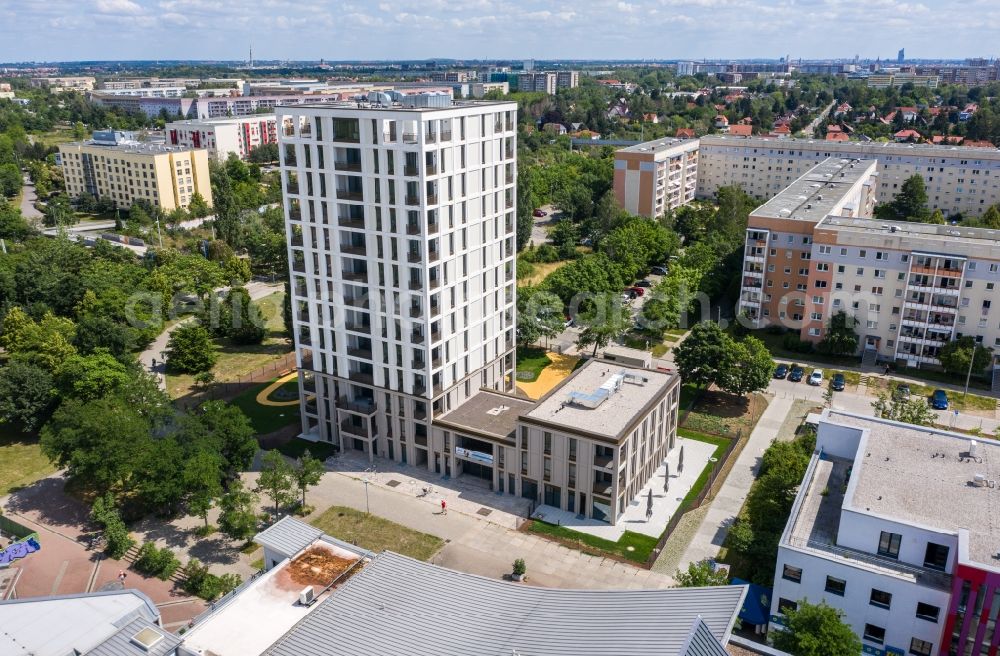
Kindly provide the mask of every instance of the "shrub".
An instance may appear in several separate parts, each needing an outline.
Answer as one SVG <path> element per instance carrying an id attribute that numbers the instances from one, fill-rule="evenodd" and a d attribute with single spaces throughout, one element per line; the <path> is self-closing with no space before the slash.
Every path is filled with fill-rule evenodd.
<path id="1" fill-rule="evenodd" d="M 800 353 L 809 353 L 813 351 L 813 344 L 807 341 L 801 340 L 799 336 L 793 333 L 788 333 L 783 338 L 782 343 L 784 348 L 789 351 Z"/>
<path id="2" fill-rule="evenodd" d="M 91 512 L 91 519 L 102 526 L 105 543 L 105 553 L 113 559 L 120 559 L 136 542 L 131 538 L 112 497 L 110 493 L 96 499 Z"/>
<path id="3" fill-rule="evenodd" d="M 513 574 L 523 576 L 526 572 L 526 566 L 525 562 L 523 558 L 519 558 L 514 561 L 513 566 Z"/>
<path id="4" fill-rule="evenodd" d="M 147 575 L 154 576 L 162 580 L 168 580 L 180 566 L 180 562 L 169 548 L 158 549 L 154 543 L 147 542 L 141 548 L 134 565 L 137 570 Z"/>
<path id="5" fill-rule="evenodd" d="M 185 578 L 182 586 L 185 591 L 206 600 L 211 601 L 235 589 L 243 581 L 237 574 L 225 574 L 221 576 L 210 573 L 207 566 L 203 565 L 196 559 L 192 559 L 185 568 Z"/>
<path id="6" fill-rule="evenodd" d="M 548 263 L 555 262 L 561 259 L 559 251 L 556 247 L 550 244 L 541 244 L 534 253 L 534 262 L 541 263 Z"/>

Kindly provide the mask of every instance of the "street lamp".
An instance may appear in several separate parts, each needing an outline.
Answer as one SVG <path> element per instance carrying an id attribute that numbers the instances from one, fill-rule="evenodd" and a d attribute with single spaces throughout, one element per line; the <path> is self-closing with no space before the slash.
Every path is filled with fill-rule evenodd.
<path id="1" fill-rule="evenodd" d="M 963 403 L 967 395 L 968 389 L 970 384 L 971 374 L 978 344 L 977 345 L 974 341 L 973 345 L 973 349 L 970 358 L 970 362 L 967 374 L 963 396 Z"/>
<path id="2" fill-rule="evenodd" d="M 366 514 L 370 514 L 370 507 L 369 502 L 368 487 L 370 482 L 367 477 L 363 479 L 364 487 L 365 485 L 366 508 Z"/>

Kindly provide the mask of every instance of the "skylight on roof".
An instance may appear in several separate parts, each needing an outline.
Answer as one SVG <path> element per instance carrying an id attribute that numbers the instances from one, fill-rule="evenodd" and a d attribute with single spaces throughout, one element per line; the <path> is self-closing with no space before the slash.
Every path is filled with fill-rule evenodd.
<path id="1" fill-rule="evenodd" d="M 147 651 L 151 650 L 154 646 L 160 642 L 164 637 L 161 633 L 150 627 L 145 627 L 131 637 L 131 641 L 140 647 Z"/>

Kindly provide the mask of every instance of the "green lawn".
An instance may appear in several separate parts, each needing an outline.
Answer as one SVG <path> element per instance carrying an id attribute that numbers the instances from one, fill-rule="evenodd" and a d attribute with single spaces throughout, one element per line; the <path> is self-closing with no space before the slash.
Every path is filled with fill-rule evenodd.
<path id="1" fill-rule="evenodd" d="M 272 381 L 249 388 L 234 399 L 231 403 L 239 407 L 250 420 L 256 432 L 261 435 L 273 432 L 291 423 L 298 423 L 300 419 L 300 408 L 299 404 L 279 406 L 265 406 L 257 403 L 256 398 L 260 391 L 270 385 Z M 296 386 L 298 381 L 291 381 Z"/>
<path id="2" fill-rule="evenodd" d="M 437 537 L 408 528 L 377 516 L 341 506 L 333 506 L 310 522 L 331 536 L 375 552 L 390 550 L 423 561 L 428 560 L 444 546 L 444 541 Z"/>
<path id="3" fill-rule="evenodd" d="M 9 426 L 5 425 L 0 428 L 0 497 L 53 473 L 56 469 L 41 452 L 37 437 L 29 435 L 23 435 Z"/>
<path id="4" fill-rule="evenodd" d="M 543 369 L 552 363 L 546 353 L 545 349 L 536 347 L 523 347 L 519 346 L 516 350 L 516 360 L 517 380 L 520 382 L 535 382 Z"/>
<path id="5" fill-rule="evenodd" d="M 533 519 L 528 526 L 529 531 L 565 542 L 585 553 L 600 556 L 611 554 L 638 563 L 646 563 L 657 545 L 659 538 L 629 531 L 625 532 L 618 541 L 611 541 L 565 527 Z M 713 457 L 720 459 L 730 443 L 728 439 L 703 434 L 688 430 L 678 429 L 678 435 L 685 438 L 709 443 L 716 446 Z M 687 512 L 691 504 L 707 483 L 714 463 L 708 462 L 679 507 L 678 512 L 682 513 Z"/>
<path id="6" fill-rule="evenodd" d="M 335 450 L 333 445 L 325 442 L 315 442 L 303 439 L 294 438 L 277 447 L 278 451 L 287 457 L 295 459 L 301 457 L 307 449 L 311 456 L 320 460 L 323 460 L 335 454 Z"/>
<path id="7" fill-rule="evenodd" d="M 292 350 L 292 342 L 285 337 L 282 311 L 284 292 L 277 292 L 255 302 L 265 315 L 268 334 L 260 345 L 235 345 L 223 339 L 215 340 L 218 347 L 218 358 L 213 370 L 217 382 L 233 381 L 261 369 Z M 189 374 L 167 374 L 167 389 L 172 399 L 188 395 L 197 387 L 194 381 L 194 376 Z"/>
<path id="8" fill-rule="evenodd" d="M 748 434 L 752 429 L 766 407 L 767 401 L 763 395 L 754 394 L 751 401 L 719 391 L 701 391 L 690 384 L 683 385 L 681 391 L 680 406 L 682 414 L 690 406 L 690 410 L 683 419 L 682 426 L 693 432 L 719 436 L 734 437 L 737 433 Z"/>

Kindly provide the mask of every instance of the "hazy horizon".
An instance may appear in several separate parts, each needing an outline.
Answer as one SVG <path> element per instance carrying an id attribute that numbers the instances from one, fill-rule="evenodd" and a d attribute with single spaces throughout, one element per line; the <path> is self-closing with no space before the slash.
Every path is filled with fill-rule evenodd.
<path id="1" fill-rule="evenodd" d="M 379 0 L 367 3 L 320 0 L 304 3 L 287 0 L 50 0 L 44 3 L 0 0 L 0 61 L 246 60 L 252 43 L 255 60 L 305 60 L 546 59 L 776 59 L 788 55 L 791 59 L 878 58 L 893 60 L 901 47 L 911 59 L 957 59 L 994 56 L 996 30 L 1000 29 L 1000 4 L 991 0 L 936 0 L 932 3 L 877 0 L 582 0 L 576 3 L 533 0 Z"/>

